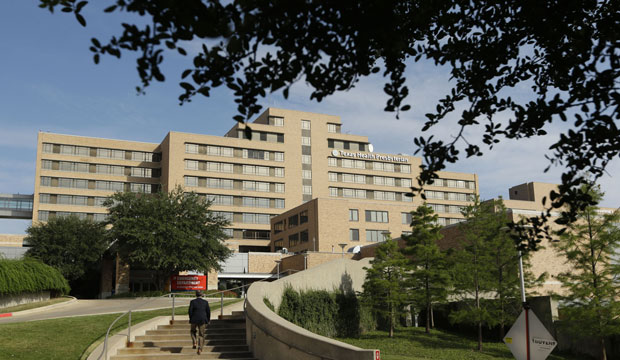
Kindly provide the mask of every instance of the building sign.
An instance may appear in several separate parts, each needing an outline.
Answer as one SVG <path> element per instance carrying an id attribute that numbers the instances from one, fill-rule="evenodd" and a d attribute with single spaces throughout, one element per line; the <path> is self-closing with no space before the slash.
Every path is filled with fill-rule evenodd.
<path id="1" fill-rule="evenodd" d="M 341 157 L 355 158 L 373 160 L 387 161 L 390 162 L 405 163 L 410 162 L 408 158 L 400 156 L 387 155 L 383 155 L 371 153 L 367 153 L 357 152 L 355 153 L 346 151 L 338 150 L 333 150 L 332 155 L 336 157 L 340 156 Z"/>
<path id="2" fill-rule="evenodd" d="M 171 290 L 206 290 L 207 275 L 173 275 L 171 279 Z"/>
<path id="3" fill-rule="evenodd" d="M 524 310 L 517 319 L 503 340 L 509 348 L 516 360 L 543 360 L 547 358 L 557 344 L 556 340 L 552 336 L 537 317 L 532 310 Z"/>

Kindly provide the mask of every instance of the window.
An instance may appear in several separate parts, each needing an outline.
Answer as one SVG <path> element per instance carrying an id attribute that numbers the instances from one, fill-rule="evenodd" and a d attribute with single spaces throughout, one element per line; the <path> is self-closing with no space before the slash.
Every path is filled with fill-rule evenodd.
<path id="1" fill-rule="evenodd" d="M 410 225 L 412 221 L 412 217 L 411 213 L 402 212 L 401 215 L 402 224 Z"/>
<path id="2" fill-rule="evenodd" d="M 198 154 L 199 150 L 199 146 L 196 144 L 185 144 L 186 148 L 185 152 L 187 153 L 194 154 Z"/>
<path id="3" fill-rule="evenodd" d="M 186 176 L 185 179 L 185 186 L 195 187 L 198 186 L 198 178 L 196 177 Z"/>
<path id="4" fill-rule="evenodd" d="M 312 186 L 311 186 L 306 185 L 302 186 L 302 194 L 311 195 L 312 193 Z"/>
<path id="5" fill-rule="evenodd" d="M 337 182 L 338 180 L 338 178 L 337 173 L 333 172 L 329 172 L 328 175 L 329 181 L 333 182 Z"/>
<path id="6" fill-rule="evenodd" d="M 38 214 L 38 220 L 41 221 L 48 221 L 49 219 L 49 211 L 39 211 Z"/>
<path id="7" fill-rule="evenodd" d="M 300 224 L 303 224 L 308 222 L 308 211 L 306 210 L 302 211 L 301 211 L 299 215 L 300 219 Z"/>
<path id="8" fill-rule="evenodd" d="M 260 150 L 247 149 L 243 149 L 243 157 L 246 158 L 264 160 L 268 160 L 269 156 L 268 152 Z"/>
<path id="9" fill-rule="evenodd" d="M 365 217 L 367 222 L 375 222 L 388 223 L 388 212 L 386 211 L 382 211 L 366 210 L 365 213 Z"/>
<path id="10" fill-rule="evenodd" d="M 49 143 L 43 143 L 42 151 L 45 153 L 52 153 L 53 151 L 53 145 Z"/>
<path id="11" fill-rule="evenodd" d="M 305 164 L 311 164 L 312 162 L 311 158 L 312 159 L 310 155 L 302 155 L 302 163 Z"/>
<path id="12" fill-rule="evenodd" d="M 229 238 L 233 238 L 234 234 L 234 230 L 230 228 L 225 228 L 221 231 Z"/>
<path id="13" fill-rule="evenodd" d="M 401 164 L 400 167 L 401 169 L 401 173 L 411 173 L 411 166 L 406 164 Z"/>
<path id="14" fill-rule="evenodd" d="M 289 247 L 291 247 L 296 246 L 299 242 L 299 234 L 293 234 L 289 236 Z"/>
<path id="15" fill-rule="evenodd" d="M 307 120 L 301 120 L 301 128 L 303 129 L 310 130 L 311 128 L 311 121 Z"/>
<path id="16" fill-rule="evenodd" d="M 302 170 L 302 178 L 305 179 L 312 179 L 312 174 L 311 170 Z"/>
<path id="17" fill-rule="evenodd" d="M 359 229 L 349 229 L 349 241 L 359 241 Z"/>
<path id="18" fill-rule="evenodd" d="M 358 209 L 349 209 L 349 221 L 359 221 L 359 214 Z"/>
<path id="19" fill-rule="evenodd" d="M 220 153 L 222 157 L 233 157 L 234 153 L 233 148 L 225 147 L 221 147 L 220 149 Z"/>
<path id="20" fill-rule="evenodd" d="M 284 153 L 282 152 L 275 152 L 274 155 L 274 160 L 279 162 L 283 162 L 284 160 Z"/>
<path id="21" fill-rule="evenodd" d="M 329 195 L 332 197 L 337 197 L 338 195 L 338 188 L 333 187 L 329 187 Z"/>
<path id="22" fill-rule="evenodd" d="M 275 177 L 284 177 L 284 168 L 274 168 L 274 173 Z"/>
<path id="23" fill-rule="evenodd" d="M 274 224 L 274 233 L 276 234 L 281 232 L 284 231 L 285 227 L 285 225 L 284 221 L 280 221 Z"/>
<path id="24" fill-rule="evenodd" d="M 301 144 L 307 146 L 311 146 L 311 138 L 309 137 L 302 137 L 301 140 Z"/>
<path id="25" fill-rule="evenodd" d="M 108 214 L 96 213 L 94 214 L 93 215 L 93 220 L 96 222 L 102 222 L 107 220 L 108 216 Z"/>
<path id="26" fill-rule="evenodd" d="M 386 235 L 390 234 L 385 230 L 366 230 L 366 241 L 369 242 L 378 242 L 385 241 Z"/>
<path id="27" fill-rule="evenodd" d="M 190 170 L 198 170 L 198 163 L 200 162 L 193 160 L 185 160 L 185 169 Z"/>
<path id="28" fill-rule="evenodd" d="M 42 169 L 51 170 L 52 168 L 52 164 L 53 162 L 49 160 L 42 160 L 42 166 L 41 164 Z"/>
<path id="29" fill-rule="evenodd" d="M 338 124 L 327 124 L 328 128 L 328 132 L 331 133 L 340 133 L 340 125 Z"/>
<path id="30" fill-rule="evenodd" d="M 299 219 L 298 214 L 296 214 L 294 215 L 289 217 L 288 220 L 288 227 L 289 229 L 298 225 L 299 223 Z"/>
<path id="31" fill-rule="evenodd" d="M 220 218 L 229 222 L 233 222 L 233 214 L 232 212 L 214 211 L 211 213 L 216 217 L 220 217 Z"/>
<path id="32" fill-rule="evenodd" d="M 50 194 L 40 194 L 40 203 L 50 203 Z"/>
<path id="33" fill-rule="evenodd" d="M 269 116 L 269 125 L 277 126 L 280 127 L 284 126 L 284 118 L 281 117 Z"/>
<path id="34" fill-rule="evenodd" d="M 270 215 L 269 214 L 247 213 L 243 213 L 243 222 L 245 223 L 262 224 L 269 224 L 270 219 Z"/>
<path id="35" fill-rule="evenodd" d="M 412 180 L 410 179 L 401 179 L 401 187 L 411 187 L 412 185 Z"/>
<path id="36" fill-rule="evenodd" d="M 307 243 L 309 239 L 308 230 L 303 230 L 305 231 L 300 232 L 300 242 L 303 243 Z"/>
<path id="37" fill-rule="evenodd" d="M 280 193 L 284 193 L 285 191 L 285 185 L 280 183 L 276 183 L 275 186 L 275 192 Z"/>
<path id="38" fill-rule="evenodd" d="M 333 167 L 335 167 L 339 166 L 337 164 L 337 158 L 330 157 L 329 159 L 328 157 L 328 166 Z"/>
<path id="39" fill-rule="evenodd" d="M 275 199 L 275 208 L 285 208 L 285 200 L 283 199 Z"/>
<path id="40" fill-rule="evenodd" d="M 51 186 L 51 178 L 49 177 L 41 177 L 41 186 Z"/>

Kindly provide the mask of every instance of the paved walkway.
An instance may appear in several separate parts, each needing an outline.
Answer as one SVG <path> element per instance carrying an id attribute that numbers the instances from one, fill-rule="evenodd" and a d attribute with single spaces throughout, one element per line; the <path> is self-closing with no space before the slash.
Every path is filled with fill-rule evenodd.
<path id="1" fill-rule="evenodd" d="M 133 298 L 131 299 L 82 300 L 55 305 L 49 308 L 46 307 L 13 313 L 13 316 L 5 318 L 0 318 L 0 324 L 41 320 L 67 317 L 84 316 L 117 313 L 121 313 L 131 309 L 135 311 L 145 311 L 172 307 L 172 300 L 169 298 Z M 225 307 L 225 314 L 231 311 L 243 310 L 243 301 L 238 302 L 240 303 Z M 187 306 L 193 298 L 187 298 L 176 298 L 175 302 L 175 306 Z M 211 304 L 219 304 L 220 299 L 208 299 Z M 212 318 L 220 314 L 219 309 L 212 311 Z"/>

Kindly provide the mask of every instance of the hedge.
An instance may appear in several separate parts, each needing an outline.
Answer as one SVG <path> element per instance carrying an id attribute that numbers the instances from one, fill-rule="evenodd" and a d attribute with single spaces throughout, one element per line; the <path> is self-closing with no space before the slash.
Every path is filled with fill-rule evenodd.
<path id="1" fill-rule="evenodd" d="M 369 309 L 362 306 L 354 293 L 344 293 L 340 291 L 310 290 L 298 292 L 287 286 L 283 293 L 282 300 L 277 312 L 283 318 L 314 333 L 329 337 L 357 337 L 362 333 L 375 328 L 375 320 Z"/>
<path id="2" fill-rule="evenodd" d="M 58 270 L 37 260 L 31 259 L 18 260 L 0 259 L 0 295 L 11 295 L 23 293 L 34 293 L 44 291 L 56 292 L 62 294 L 68 293 L 70 289 L 68 282 L 61 274 Z"/>

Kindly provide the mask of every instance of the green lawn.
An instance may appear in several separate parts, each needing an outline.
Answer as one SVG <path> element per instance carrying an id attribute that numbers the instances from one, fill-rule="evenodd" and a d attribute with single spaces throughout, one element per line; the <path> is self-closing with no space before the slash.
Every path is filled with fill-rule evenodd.
<path id="1" fill-rule="evenodd" d="M 43 359 L 50 360 L 63 360 L 80 359 L 91 344 L 104 338 L 108 327 L 120 314 L 101 315 L 66 318 L 7 324 L 0 324 L 0 358 L 4 359 L 25 360 Z M 158 310 L 132 313 L 132 325 L 158 316 L 171 315 L 171 308 Z M 126 318 L 118 321 L 112 332 L 117 332 L 127 327 L 127 322 Z M 175 309 L 175 315 L 186 315 L 188 309 L 186 305 Z M 231 304 L 242 300 L 225 300 L 224 305 Z M 219 303 L 212 305 L 212 310 L 219 309 Z"/>
<path id="2" fill-rule="evenodd" d="M 0 313 L 12 313 L 41 307 L 55 304 L 68 301 L 72 299 L 71 297 L 61 297 L 57 298 L 51 299 L 44 301 L 36 302 L 25 304 L 9 307 L 0 308 Z"/>
<path id="3" fill-rule="evenodd" d="M 483 343 L 483 352 L 476 351 L 477 343 L 473 337 L 467 338 L 457 335 L 434 330 L 429 334 L 424 334 L 424 328 L 400 328 L 395 331 L 394 339 L 390 339 L 386 331 L 374 331 L 364 335 L 358 339 L 353 338 L 337 339 L 362 348 L 381 350 L 381 360 L 411 360 L 426 359 L 459 360 L 513 359 L 514 358 L 505 344 L 491 342 Z M 552 355 L 547 359 L 554 360 L 573 360 L 583 359 L 583 357 L 576 357 Z"/>

